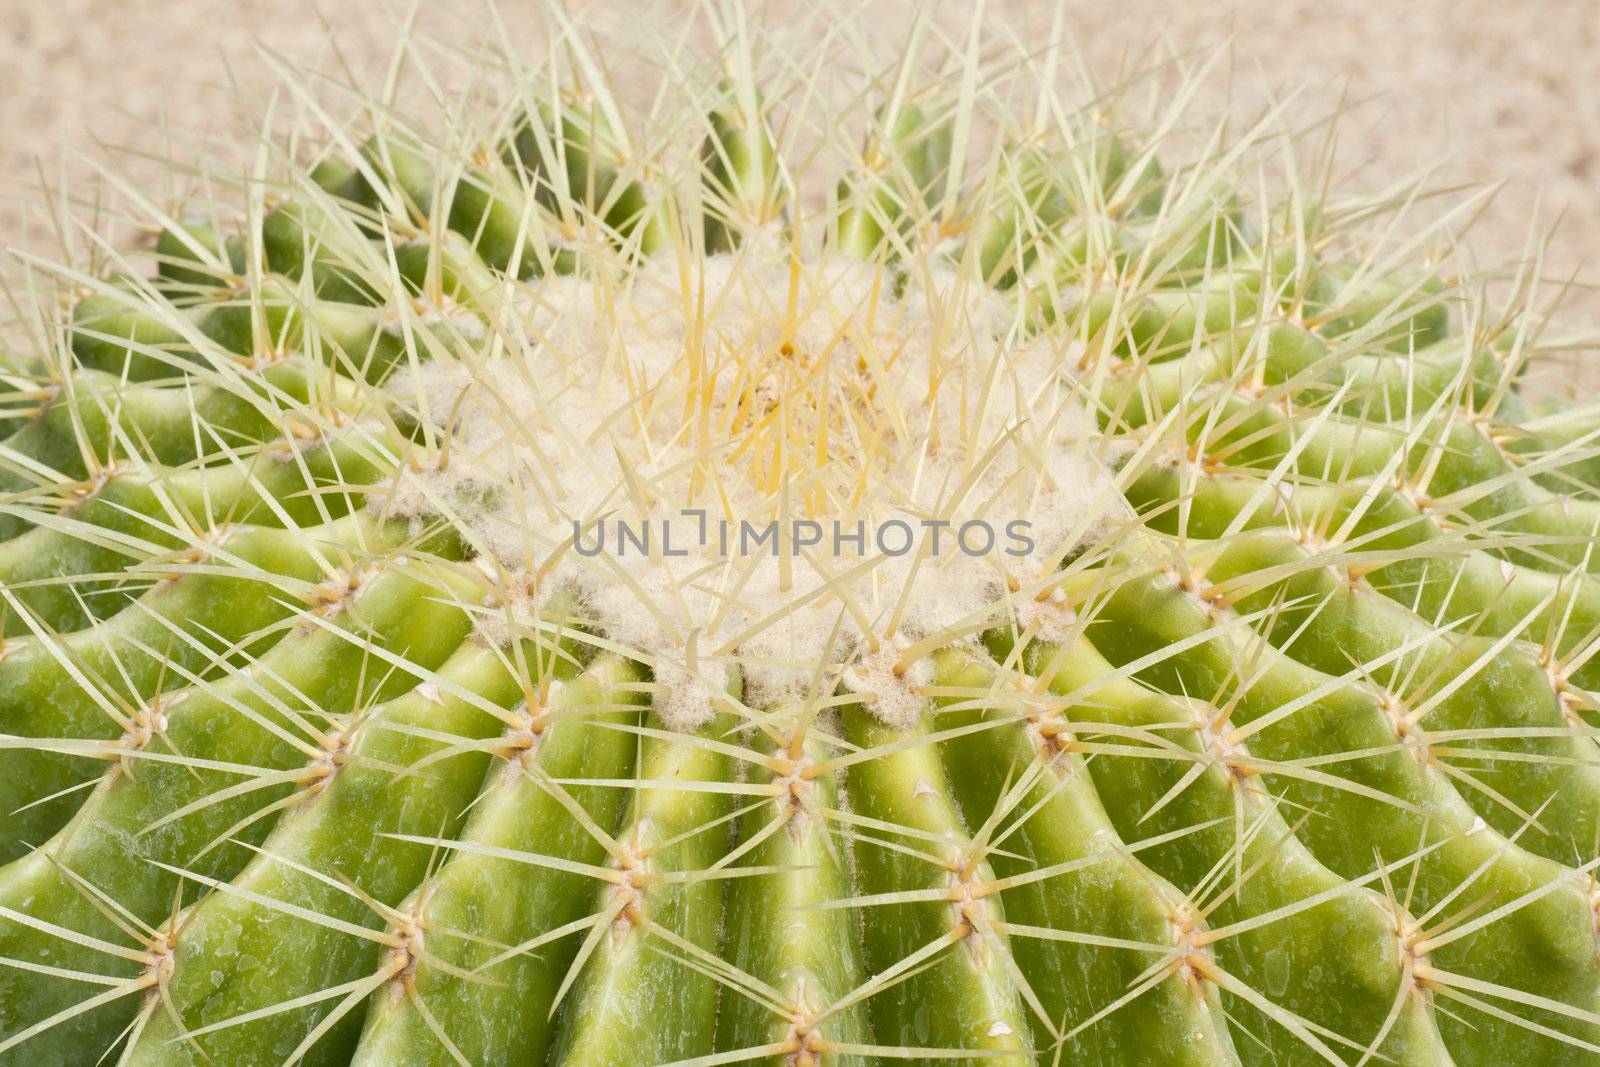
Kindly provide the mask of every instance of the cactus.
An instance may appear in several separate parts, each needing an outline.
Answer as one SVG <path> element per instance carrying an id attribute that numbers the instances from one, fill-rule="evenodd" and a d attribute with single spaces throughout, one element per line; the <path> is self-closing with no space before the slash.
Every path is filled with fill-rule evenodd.
<path id="1" fill-rule="evenodd" d="M 305 78 L 286 82 L 300 115 L 236 198 L 164 211 L 142 200 L 155 240 L 92 265 L 27 258 L 31 349 L 3 357 L 0 400 L 0 1064 L 859 1064 L 908 1061 L 1131 1064 L 1600 1063 L 1600 660 L 1600 489 L 1593 412 L 1545 408 L 1522 382 L 1546 324 L 1535 292 L 1500 310 L 1375 221 L 1413 196 L 1307 200 L 1295 139 L 1265 120 L 1239 140 L 1203 137 L 1186 162 L 1166 148 L 1181 113 L 1140 114 L 1117 92 L 1083 106 L 1056 82 L 1060 49 L 1009 57 L 974 38 L 929 67 L 921 20 L 901 55 L 835 112 L 791 54 L 732 12 L 703 64 L 674 53 L 655 108 L 630 112 L 603 79 L 602 50 L 553 11 L 563 46 L 535 71 L 506 52 L 496 93 L 466 96 L 442 128 L 374 102 L 369 125 L 343 126 Z"/>

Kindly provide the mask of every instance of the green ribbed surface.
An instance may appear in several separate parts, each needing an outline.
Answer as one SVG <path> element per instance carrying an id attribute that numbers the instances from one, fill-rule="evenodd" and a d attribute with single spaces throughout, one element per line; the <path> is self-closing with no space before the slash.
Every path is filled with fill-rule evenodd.
<path id="1" fill-rule="evenodd" d="M 912 731 L 892 729 L 847 698 L 752 709 L 734 680 L 698 734 L 672 734 L 650 713 L 650 671 L 596 639 L 569 606 L 512 618 L 467 528 L 384 518 L 382 499 L 398 468 L 440 451 L 445 418 L 405 410 L 374 388 L 396 369 L 484 344 L 500 302 L 546 275 L 739 243 L 785 217 L 786 168 L 750 93 L 728 92 L 691 135 L 704 141 L 697 200 L 670 196 L 582 93 L 536 100 L 463 149 L 392 128 L 285 181 L 237 231 L 189 216 L 159 236 L 154 277 L 89 280 L 65 324 L 66 345 L 0 376 L 0 608 L 0 1063 L 501 1064 L 980 1062 L 1542 1064 L 1600 1062 L 1600 962 L 1593 871 L 1600 825 L 1595 646 L 1600 636 L 1600 425 L 1583 412 L 1533 417 L 1517 390 L 1532 335 L 1466 317 L 1467 299 L 1435 274 L 1360 257 L 1321 216 L 1290 225 L 1209 179 L 1223 164 L 1167 174 L 1139 141 L 1077 117 L 1004 153 L 970 198 L 948 188 L 957 107 L 936 91 L 891 106 L 835 194 L 829 245 L 901 276 L 938 259 L 998 289 L 1026 327 L 1063 341 L 1136 522 L 1082 549 L 1048 587 L 1071 624 L 1048 640 L 1017 622 L 936 652 L 927 709 Z"/>

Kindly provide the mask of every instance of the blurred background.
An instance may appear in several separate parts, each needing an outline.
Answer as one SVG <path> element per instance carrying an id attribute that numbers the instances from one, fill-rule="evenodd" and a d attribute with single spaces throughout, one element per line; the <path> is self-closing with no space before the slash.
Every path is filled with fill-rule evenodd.
<path id="1" fill-rule="evenodd" d="M 1544 261 L 1547 277 L 1592 276 L 1600 253 L 1600 2 L 1591 0 L 1410 0 L 1406 4 L 1317 0 L 1065 0 L 1065 26 L 1087 66 L 1107 81 L 1152 53 L 1223 54 L 1201 91 L 1200 106 L 1251 110 L 1297 89 L 1292 108 L 1310 117 L 1343 108 L 1339 160 L 1357 189 L 1379 189 L 1419 169 L 1436 169 L 1440 182 L 1503 186 L 1471 227 L 1467 244 L 1483 264 L 1515 260 L 1555 230 Z M 69 182 L 77 193 L 99 162 L 115 157 L 118 174 L 160 173 L 157 157 L 194 158 L 193 143 L 251 139 L 275 76 L 257 48 L 303 63 L 380 79 L 405 20 L 433 41 L 469 48 L 490 25 L 480 0 L 422 0 L 414 5 L 372 0 L 0 0 L 0 247 L 40 243 L 49 227 L 40 186 Z M 987 0 L 985 20 L 1024 41 L 1041 42 L 1056 16 L 1055 0 Z M 666 16 L 668 26 L 682 22 L 695 3 L 571 3 L 577 21 L 604 27 Z M 502 0 L 499 6 L 513 40 L 537 42 L 535 0 Z M 904 35 L 913 0 L 873 0 L 871 17 L 892 40 Z M 1600 323 L 1600 289 L 1579 284 L 1568 302 L 1570 320 Z M 749 1 L 752 18 L 781 22 L 802 5 Z M 939 18 L 959 34 L 971 8 L 966 2 L 940 6 Z"/>

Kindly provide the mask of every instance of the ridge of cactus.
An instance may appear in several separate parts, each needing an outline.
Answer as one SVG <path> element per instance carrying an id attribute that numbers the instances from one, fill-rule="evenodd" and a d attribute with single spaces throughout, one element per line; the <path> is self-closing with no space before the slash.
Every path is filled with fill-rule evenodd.
<path id="1" fill-rule="evenodd" d="M 1162 67 L 1107 86 L 1074 72 L 1067 21 L 1037 50 L 973 23 L 963 37 L 921 10 L 890 49 L 845 14 L 815 42 L 719 3 L 658 43 L 597 37 L 550 4 L 548 49 L 520 49 L 494 19 L 483 51 L 449 54 L 403 35 L 381 94 L 266 58 L 284 77 L 249 170 L 198 169 L 205 191 L 170 203 L 117 179 L 119 236 L 84 227 L 55 255 L 15 254 L 14 346 L 0 352 L 0 1064 L 240 1065 L 1089 1063 L 1182 1065 L 1599 1063 L 1600 1038 L 1600 426 L 1592 407 L 1549 404 L 1527 372 L 1564 338 L 1532 264 L 1498 289 L 1451 254 L 1474 198 L 1440 209 L 1420 183 L 1346 196 L 1327 180 L 1329 122 L 1194 114 L 1191 73 Z M 623 58 L 659 75 L 648 103 L 607 80 Z M 411 79 L 437 114 L 395 91 Z"/>

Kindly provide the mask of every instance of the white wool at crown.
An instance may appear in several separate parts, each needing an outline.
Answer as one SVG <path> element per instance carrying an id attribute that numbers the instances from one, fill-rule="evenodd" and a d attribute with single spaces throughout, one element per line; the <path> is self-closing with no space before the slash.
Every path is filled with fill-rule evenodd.
<path id="1" fill-rule="evenodd" d="M 777 242 L 754 242 L 739 251 L 692 260 L 658 256 L 624 282 L 559 276 L 537 282 L 509 325 L 509 355 L 434 360 L 397 379 L 390 391 L 451 435 L 447 465 L 402 473 L 394 492 L 379 503 L 390 514 L 418 519 L 444 512 L 509 573 L 541 575 L 538 597 L 563 588 L 575 591 L 588 621 L 654 666 L 659 713 L 673 727 L 690 729 L 706 719 L 735 662 L 749 703 L 761 707 L 831 688 L 842 678 L 888 721 L 906 725 L 918 707 L 908 691 L 926 672 L 883 669 L 918 640 L 939 634 L 945 644 L 976 633 L 1010 597 L 1029 598 L 1067 550 L 1123 511 L 1096 447 L 1092 422 L 1074 397 L 1068 350 L 1023 339 L 1003 298 L 941 266 L 914 270 L 897 296 L 892 275 L 872 265 L 816 254 L 799 261 Z M 825 541 L 796 555 L 738 548 L 739 523 L 820 521 Z M 882 553 L 873 533 L 891 519 L 908 523 L 927 549 L 926 520 L 948 520 L 939 552 Z M 791 447 L 775 492 L 754 483 L 749 448 L 758 441 L 770 452 L 779 436 Z M 977 557 L 960 551 L 956 528 L 968 521 L 986 521 L 997 536 L 994 549 Z M 617 522 L 651 530 L 651 554 L 614 552 Z M 730 523 L 726 555 L 713 528 L 702 547 L 689 507 Z M 604 517 L 607 551 L 592 555 L 573 551 L 573 522 L 583 524 L 587 545 Z M 832 523 L 851 533 L 865 522 L 867 550 L 833 551 Z M 1007 540 L 1007 523 L 1025 520 L 1032 551 Z M 783 404 L 791 432 L 780 436 L 762 419 Z M 661 522 L 673 528 L 673 557 L 660 552 Z M 825 458 L 811 446 L 821 423 L 828 432 Z"/>

